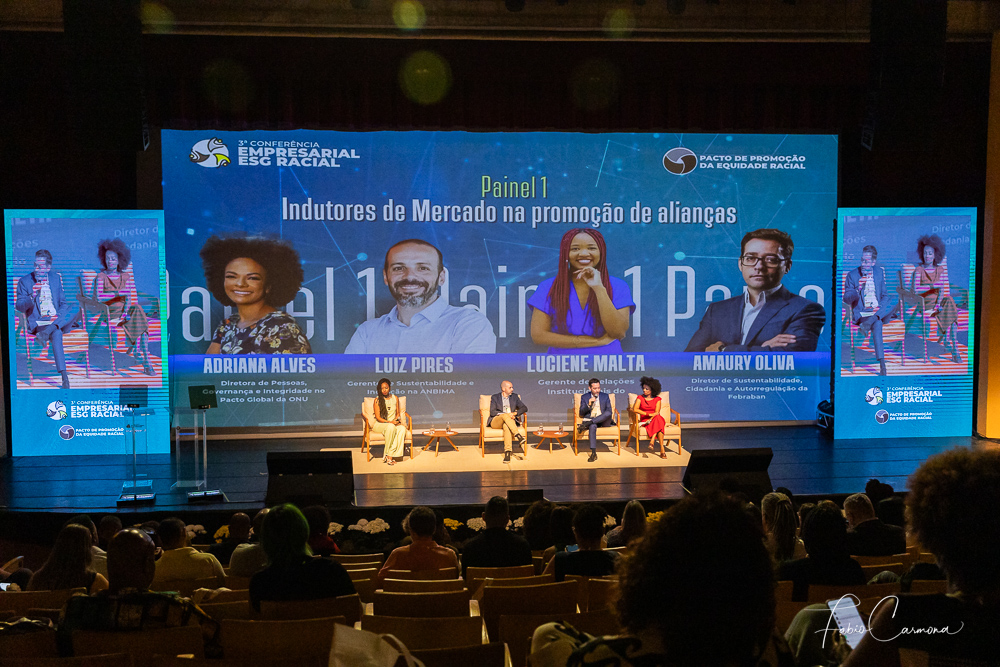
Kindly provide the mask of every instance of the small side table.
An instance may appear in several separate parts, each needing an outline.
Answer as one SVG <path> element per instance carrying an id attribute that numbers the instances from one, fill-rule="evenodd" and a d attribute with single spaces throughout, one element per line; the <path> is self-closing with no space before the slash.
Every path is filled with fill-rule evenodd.
<path id="1" fill-rule="evenodd" d="M 550 453 L 552 453 L 553 442 L 560 445 L 560 447 L 567 447 L 561 441 L 562 438 L 570 435 L 570 432 L 563 430 L 545 430 L 541 431 L 534 431 L 533 433 L 541 438 L 536 448 L 537 449 L 543 448 L 546 440 L 548 440 Z"/>
<path id="2" fill-rule="evenodd" d="M 426 430 L 422 433 L 430 438 L 427 444 L 424 446 L 422 451 L 425 451 L 433 445 L 435 448 L 435 457 L 437 457 L 439 453 L 440 441 L 442 437 L 457 451 L 459 451 L 457 446 L 452 441 L 449 436 L 457 434 L 457 432 L 453 430 Z"/>

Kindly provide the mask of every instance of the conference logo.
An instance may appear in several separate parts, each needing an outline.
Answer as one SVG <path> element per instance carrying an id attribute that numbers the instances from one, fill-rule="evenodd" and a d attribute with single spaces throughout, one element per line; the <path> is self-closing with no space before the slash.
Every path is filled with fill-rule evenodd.
<path id="1" fill-rule="evenodd" d="M 689 149 L 682 147 L 676 147 L 666 152 L 663 158 L 663 166 L 669 172 L 676 175 L 685 175 L 691 172 L 697 167 L 698 161 L 696 154 Z"/>
<path id="2" fill-rule="evenodd" d="M 878 424 L 885 424 L 889 419 L 889 413 L 885 409 L 881 410 L 878 410 L 875 415 L 875 419 Z"/>
<path id="3" fill-rule="evenodd" d="M 65 419 L 68 417 L 68 412 L 63 402 L 59 401 L 53 401 L 47 406 L 46 411 L 47 416 L 52 419 L 57 421 Z"/>
<path id="4" fill-rule="evenodd" d="M 878 405 L 883 403 L 884 399 L 882 390 L 877 387 L 873 387 L 866 391 L 865 398 L 866 402 L 871 405 Z"/>
<path id="5" fill-rule="evenodd" d="M 191 161 L 203 167 L 210 168 L 214 168 L 228 166 L 231 162 L 228 148 L 219 138 L 212 138 L 197 142 L 192 148 L 189 157 Z"/>
<path id="6" fill-rule="evenodd" d="M 59 434 L 62 439 L 67 440 L 71 440 L 75 435 L 75 430 L 73 426 L 67 424 L 62 426 L 59 430 Z"/>

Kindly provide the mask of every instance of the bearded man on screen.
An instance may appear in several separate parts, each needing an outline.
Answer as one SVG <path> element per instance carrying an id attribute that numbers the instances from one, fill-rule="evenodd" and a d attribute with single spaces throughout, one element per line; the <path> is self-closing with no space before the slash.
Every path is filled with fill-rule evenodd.
<path id="1" fill-rule="evenodd" d="M 764 228 L 749 232 L 743 237 L 738 264 L 746 284 L 745 294 L 709 305 L 696 332 L 684 351 L 691 352 L 749 351 L 764 352 L 815 351 L 826 317 L 823 306 L 791 292 L 782 285 L 783 278 L 791 268 L 794 244 L 790 236 L 781 230 Z"/>
<path id="2" fill-rule="evenodd" d="M 397 303 L 388 314 L 360 324 L 345 350 L 346 354 L 485 354 L 496 352 L 496 337 L 491 324 L 484 314 L 473 308 L 451 306 L 441 297 L 440 288 L 446 280 L 442 254 L 434 245 L 419 239 L 408 239 L 395 244 L 387 251 L 383 272 L 384 283 Z"/>

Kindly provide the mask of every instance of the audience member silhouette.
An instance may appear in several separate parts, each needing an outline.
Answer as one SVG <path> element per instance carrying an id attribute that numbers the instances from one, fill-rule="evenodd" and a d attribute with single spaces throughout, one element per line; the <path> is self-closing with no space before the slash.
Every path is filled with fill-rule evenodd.
<path id="1" fill-rule="evenodd" d="M 314 557 L 308 545 L 310 532 L 308 523 L 299 509 L 289 503 L 271 509 L 263 521 L 261 542 L 269 564 L 265 569 L 253 575 L 250 581 L 249 594 L 252 607 L 259 612 L 261 600 L 281 601 L 322 599 L 351 595 L 356 592 L 349 575 L 341 564 L 331 560 Z"/>
<path id="2" fill-rule="evenodd" d="M 533 634 L 531 664 L 536 667 L 572 665 L 617 665 L 621 667 L 645 665 L 782 666 L 791 664 L 791 657 L 782 639 L 773 635 L 775 616 L 774 576 L 770 557 L 764 547 L 762 529 L 749 518 L 740 503 L 717 494 L 691 496 L 671 506 L 659 520 L 650 524 L 645 534 L 619 568 L 620 584 L 616 610 L 626 632 L 623 636 L 593 638 L 562 622 L 540 626 Z"/>
<path id="3" fill-rule="evenodd" d="M 92 536 L 88 529 L 79 525 L 71 524 L 63 527 L 57 537 L 51 553 L 41 568 L 34 573 L 28 585 L 28 590 L 58 590 L 76 588 L 84 588 L 88 593 L 92 594 L 107 588 L 109 583 L 105 577 L 93 570 Z"/>

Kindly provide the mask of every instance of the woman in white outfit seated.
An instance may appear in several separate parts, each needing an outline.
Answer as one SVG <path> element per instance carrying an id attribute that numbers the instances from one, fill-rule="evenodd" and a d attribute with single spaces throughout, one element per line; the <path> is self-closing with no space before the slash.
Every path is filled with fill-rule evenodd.
<path id="1" fill-rule="evenodd" d="M 403 456 L 406 431 L 403 421 L 398 397 L 391 394 L 391 383 L 389 379 L 383 378 L 378 381 L 378 395 L 374 403 L 374 416 L 376 423 L 372 425 L 374 431 L 383 435 L 385 442 L 383 462 L 394 466 L 394 458 Z"/>

